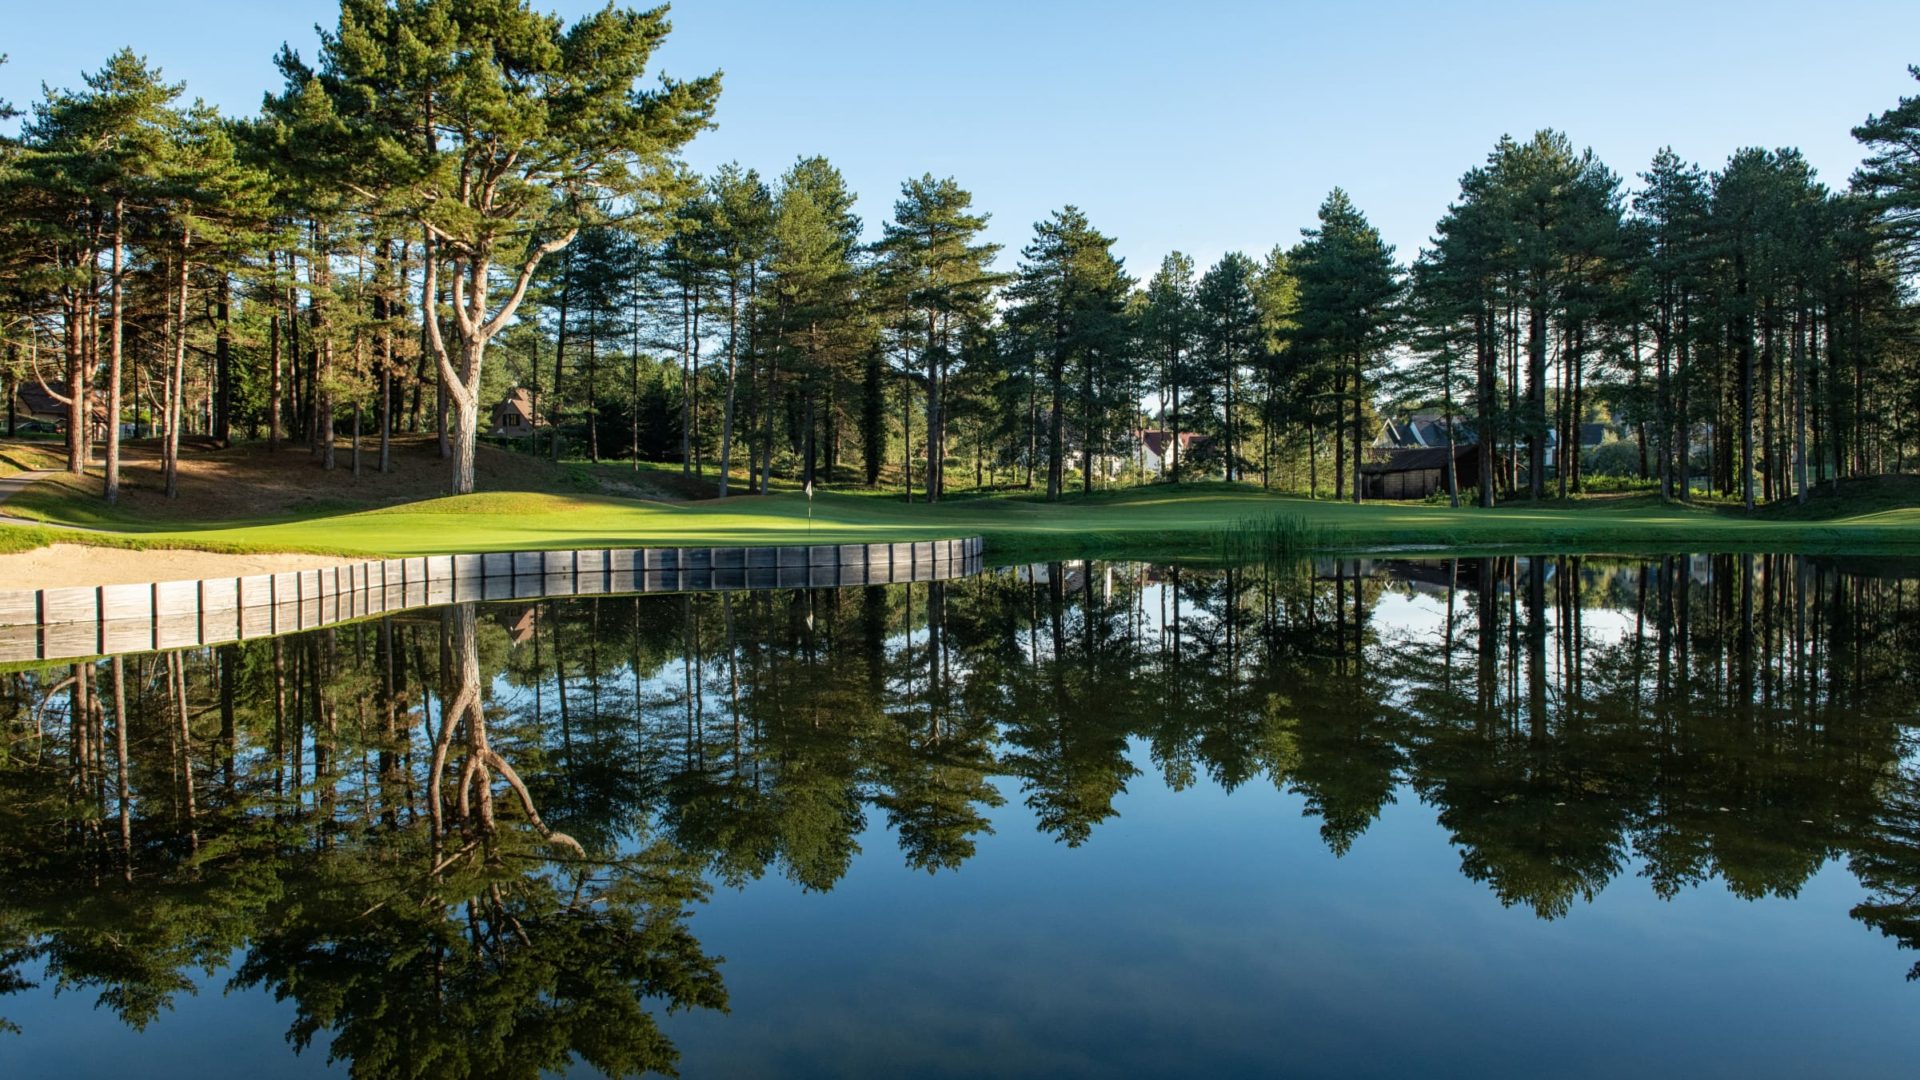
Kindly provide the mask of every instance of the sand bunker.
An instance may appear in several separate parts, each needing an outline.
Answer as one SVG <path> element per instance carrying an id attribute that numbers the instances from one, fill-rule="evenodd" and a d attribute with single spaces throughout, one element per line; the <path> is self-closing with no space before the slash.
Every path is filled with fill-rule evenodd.
<path id="1" fill-rule="evenodd" d="M 351 561 L 335 556 L 289 553 L 263 554 L 235 554 L 173 549 L 132 550 L 72 544 L 55 544 L 28 551 L 0 554 L 0 589 L 33 589 L 232 577 L 328 567 Z"/>

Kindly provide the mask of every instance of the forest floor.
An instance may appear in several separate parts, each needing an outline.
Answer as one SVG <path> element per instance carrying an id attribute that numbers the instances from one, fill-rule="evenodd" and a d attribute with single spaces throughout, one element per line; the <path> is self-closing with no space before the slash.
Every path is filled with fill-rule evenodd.
<path id="1" fill-rule="evenodd" d="M 114 507 L 103 503 L 99 448 L 86 476 L 59 473 L 7 503 L 6 515 L 68 525 L 135 531 L 180 525 L 253 522 L 322 516 L 399 505 L 443 495 L 448 490 L 449 471 L 432 436 L 401 436 L 394 440 L 390 472 L 379 472 L 376 441 L 363 440 L 359 475 L 354 474 L 350 445 L 343 440 L 336 448 L 336 467 L 329 471 L 305 445 L 285 445 L 273 451 L 263 443 L 247 443 L 223 449 L 204 439 L 183 443 L 177 499 L 166 499 L 158 441 L 133 439 L 123 445 L 121 499 Z M 677 468 L 648 467 L 638 471 L 566 462 L 482 444 L 476 457 L 476 479 L 484 491 L 602 494 L 659 500 L 706 496 L 711 484 L 686 485 Z M 0 442 L 0 467 L 63 469 L 64 459 L 58 446 Z"/>
<path id="2" fill-rule="evenodd" d="M 182 498 L 164 500 L 151 450 L 130 452 L 123 503 L 111 509 L 98 500 L 98 477 L 51 476 L 17 495 L 0 513 L 38 521 L 0 530 L 0 550 L 27 550 L 60 541 L 127 548 L 386 556 L 583 547 L 875 542 L 982 535 L 992 558 L 1111 556 L 1205 557 L 1218 552 L 1221 535 L 1269 518 L 1293 519 L 1317 545 L 1342 550 L 1705 551 L 1709 550 L 1920 551 L 1920 477 L 1851 483 L 1804 506 L 1765 507 L 1751 515 L 1728 505 L 1664 506 L 1652 495 L 1633 494 L 1480 509 L 1409 503 L 1353 504 L 1267 494 L 1249 485 L 1209 483 L 1139 487 L 1046 503 L 1031 492 L 961 493 L 935 506 L 906 502 L 901 494 L 825 491 L 811 501 L 795 490 L 720 499 L 703 498 L 712 479 L 684 476 L 677 466 L 555 464 L 541 457 L 483 446 L 478 468 L 483 494 L 444 497 L 445 469 L 430 439 L 411 439 L 396 447 L 394 474 L 378 474 L 370 452 L 356 481 L 343 454 L 335 471 L 322 471 L 303 448 L 270 453 L 259 447 L 193 452 L 182 464 Z"/>

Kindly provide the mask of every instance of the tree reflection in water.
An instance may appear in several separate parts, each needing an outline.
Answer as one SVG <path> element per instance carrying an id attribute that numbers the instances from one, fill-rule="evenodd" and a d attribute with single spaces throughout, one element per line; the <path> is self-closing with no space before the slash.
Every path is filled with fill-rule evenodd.
<path id="1" fill-rule="evenodd" d="M 738 885 L 771 873 L 824 892 L 845 876 L 876 814 L 911 869 L 963 868 L 1013 790 L 1042 831 L 1069 845 L 1096 843 L 1120 796 L 1150 768 L 1171 789 L 1268 783 L 1296 798 L 1334 854 L 1350 851 L 1396 797 L 1424 802 L 1460 851 L 1460 870 L 1505 903 L 1558 919 L 1626 873 L 1665 898 L 1716 879 L 1737 897 L 1792 896 L 1830 859 L 1845 863 L 1866 891 L 1853 916 L 1908 948 L 1920 944 L 1920 768 L 1910 756 L 1920 652 L 1920 575 L 1780 555 L 1600 559 L 1570 556 L 1222 569 L 1064 563 L 906 587 L 590 599 L 401 616 L 277 640 L 16 672 L 0 683 L 6 726 L 0 786 L 0 991 L 36 982 L 94 993 L 130 1025 L 145 1026 L 208 972 L 292 1002 L 296 1046 L 319 1037 L 359 1075 L 534 1075 L 577 1059 L 616 1075 L 671 1068 L 676 1056 L 652 1014 L 727 1005 L 717 967 L 685 925 L 710 882 Z"/>
<path id="2" fill-rule="evenodd" d="M 535 1076 L 578 1059 L 614 1076 L 671 1070 L 676 1055 L 649 1008 L 726 1007 L 717 965 L 685 928 L 687 909 L 706 893 L 697 859 L 634 832 L 593 852 L 548 826 L 490 730 L 500 723 L 537 758 L 539 741 L 508 717 L 489 715 L 477 613 L 469 604 L 441 612 L 436 626 L 398 619 L 199 655 L 136 658 L 115 667 L 127 709 L 111 714 L 88 703 L 93 664 L 15 679 L 16 702 L 42 726 L 16 726 L 5 770 L 6 928 L 12 979 L 37 960 L 61 989 L 91 988 L 129 1024 L 142 1028 L 192 984 L 188 971 L 215 972 L 239 952 L 232 985 L 265 988 L 297 1009 L 289 1039 L 298 1048 L 326 1032 L 330 1055 L 363 1076 Z M 107 774 L 132 790 L 121 844 L 105 843 Z M 68 696 L 64 731 L 45 726 L 47 692 Z M 98 749 L 108 739 L 137 749 L 116 768 L 103 768 Z M 515 793 L 514 813 L 494 811 L 493 777 Z M 424 787 L 414 782 L 414 749 L 431 749 Z M 426 650 L 438 638 L 438 694 Z M 499 670 L 497 646 L 484 668 Z"/>

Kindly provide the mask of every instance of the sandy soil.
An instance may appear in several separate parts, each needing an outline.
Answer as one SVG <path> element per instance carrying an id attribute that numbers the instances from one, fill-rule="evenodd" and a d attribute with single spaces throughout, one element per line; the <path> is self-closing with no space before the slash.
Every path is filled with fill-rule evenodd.
<path id="1" fill-rule="evenodd" d="M 165 499 L 157 443 L 150 440 L 129 441 L 123 447 L 121 515 L 160 522 L 189 521 L 210 523 L 305 513 L 321 507 L 335 512 L 375 508 L 442 496 L 447 491 L 448 471 L 433 436 L 408 435 L 395 438 L 391 473 L 377 471 L 377 443 L 364 441 L 362 475 L 353 476 L 350 451 L 344 440 L 337 450 L 337 468 L 328 472 L 304 445 L 287 445 L 275 451 L 258 442 L 219 449 L 203 438 L 183 447 L 177 500 Z M 570 467 L 557 466 L 541 456 L 482 445 L 475 456 L 479 491 L 593 492 L 597 485 Z M 608 468 L 600 473 L 608 494 L 657 499 L 707 497 L 708 492 L 680 493 L 662 486 L 679 477 L 628 477 L 623 470 Z M 82 495 L 84 501 L 99 497 L 101 467 L 97 460 L 83 479 L 57 471 L 43 481 Z M 0 444 L 0 468 L 6 456 L 7 444 Z"/>
<path id="2" fill-rule="evenodd" d="M 171 549 L 131 550 L 68 544 L 55 544 L 23 552 L 0 554 L 0 589 L 32 589 L 231 577 L 326 567 L 347 561 L 334 556 L 307 554 L 233 554 Z"/>

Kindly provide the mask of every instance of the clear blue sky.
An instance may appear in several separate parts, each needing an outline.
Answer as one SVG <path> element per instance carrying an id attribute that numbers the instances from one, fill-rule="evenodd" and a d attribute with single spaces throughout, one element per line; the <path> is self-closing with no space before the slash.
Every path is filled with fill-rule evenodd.
<path id="1" fill-rule="evenodd" d="M 889 212 L 901 179 L 924 172 L 953 175 L 973 191 L 1010 263 L 1034 221 L 1062 203 L 1080 204 L 1141 276 L 1176 247 L 1206 262 L 1231 249 L 1258 253 L 1296 238 L 1329 188 L 1344 185 L 1407 259 L 1427 237 L 1464 173 L 1504 134 L 1557 126 L 1631 180 L 1661 144 L 1712 168 L 1740 145 L 1800 146 L 1827 182 L 1840 187 L 1860 157 L 1849 127 L 1919 89 L 1905 68 L 1920 61 L 1920 2 L 1739 3 L 1225 3 L 913 2 L 682 0 L 661 66 L 678 76 L 725 69 L 718 129 L 698 140 L 688 157 L 700 169 L 734 158 L 775 175 L 800 154 L 824 153 L 848 175 L 871 231 Z M 43 82 L 66 87 L 126 43 L 226 112 L 251 112 L 276 78 L 270 57 L 284 40 L 311 57 L 314 22 L 333 20 L 332 0 L 11 0 L 0 33 L 0 96 L 25 105 Z M 599 6 L 598 0 L 536 0 L 568 16 Z"/>

